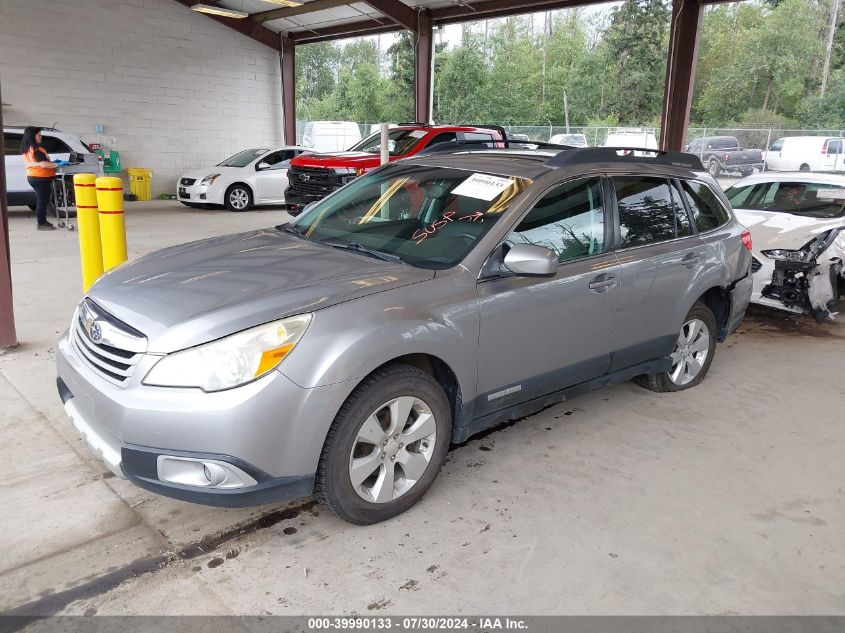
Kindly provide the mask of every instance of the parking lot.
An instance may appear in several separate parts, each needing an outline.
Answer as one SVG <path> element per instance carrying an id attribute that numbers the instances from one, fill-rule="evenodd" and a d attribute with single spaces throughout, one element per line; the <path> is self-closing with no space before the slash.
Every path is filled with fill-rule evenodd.
<path id="1" fill-rule="evenodd" d="M 164 603 L 168 614 L 309 614 L 333 612 L 383 614 L 508 612 L 515 614 L 842 614 L 845 606 L 845 489 L 842 367 L 845 353 L 845 326 L 839 321 L 818 324 L 810 319 L 752 307 L 738 331 L 720 346 L 708 377 L 699 388 L 676 394 L 656 394 L 629 383 L 593 392 L 454 447 L 440 477 L 420 504 L 391 521 L 366 528 L 345 524 L 308 499 L 286 505 L 237 510 L 216 509 L 155 496 L 114 477 L 87 450 L 66 417 L 55 387 L 54 348 L 81 295 L 77 235 L 71 232 L 37 233 L 28 214 L 12 213 L 10 233 L 19 346 L 0 355 L 0 418 L 5 440 L 0 449 L 7 471 L 0 488 L 6 531 L 0 581 L 1 609 L 26 613 L 123 614 L 160 613 Z M 280 223 L 287 217 L 280 208 L 242 213 L 190 210 L 170 202 L 128 203 L 127 226 L 130 259 L 167 245 Z"/>

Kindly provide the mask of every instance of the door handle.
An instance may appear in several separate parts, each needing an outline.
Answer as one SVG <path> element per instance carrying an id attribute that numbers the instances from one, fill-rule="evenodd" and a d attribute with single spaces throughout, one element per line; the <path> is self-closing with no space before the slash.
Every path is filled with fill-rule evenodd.
<path id="1" fill-rule="evenodd" d="M 694 253 L 690 253 L 681 259 L 681 263 L 688 268 L 691 269 L 697 264 L 700 258 L 698 254 Z"/>
<path id="2" fill-rule="evenodd" d="M 598 293 L 608 292 L 607 291 L 616 285 L 616 276 L 612 274 L 602 273 L 590 281 L 589 286 L 590 289 Z"/>

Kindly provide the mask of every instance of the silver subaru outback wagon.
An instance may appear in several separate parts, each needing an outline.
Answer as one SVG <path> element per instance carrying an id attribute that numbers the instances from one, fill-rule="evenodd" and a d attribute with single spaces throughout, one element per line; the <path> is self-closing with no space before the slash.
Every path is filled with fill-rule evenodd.
<path id="1" fill-rule="evenodd" d="M 59 392 L 70 419 L 94 451 L 115 474 L 151 491 L 188 501 L 219 506 L 242 506 L 312 495 L 348 522 L 367 524 L 391 518 L 417 502 L 436 478 L 450 446 L 503 421 L 519 418 L 588 390 L 632 378 L 653 391 L 680 391 L 700 384 L 712 363 L 716 347 L 742 320 L 751 292 L 749 235 L 736 221 L 723 193 L 694 156 L 659 151 L 642 156 L 614 149 L 571 149 L 559 152 L 501 149 L 424 155 L 387 165 L 351 182 L 286 225 L 166 248 L 121 266 L 101 278 L 79 304 L 57 354 Z"/>

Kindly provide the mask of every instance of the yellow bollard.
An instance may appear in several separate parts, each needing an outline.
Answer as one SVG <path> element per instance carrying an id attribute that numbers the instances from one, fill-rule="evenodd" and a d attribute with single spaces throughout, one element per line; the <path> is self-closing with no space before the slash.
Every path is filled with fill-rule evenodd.
<path id="1" fill-rule="evenodd" d="M 102 244 L 103 268 L 105 272 L 127 260 L 127 253 L 123 199 L 123 188 L 121 179 L 116 177 L 97 177 L 96 182 L 96 190 L 99 213 L 99 225 Z"/>
<path id="2" fill-rule="evenodd" d="M 81 173 L 73 176 L 77 216 L 77 220 L 81 260 L 83 292 L 87 292 L 96 279 L 103 273 L 103 263 L 96 187 L 95 183 L 97 178 L 95 174 Z"/>

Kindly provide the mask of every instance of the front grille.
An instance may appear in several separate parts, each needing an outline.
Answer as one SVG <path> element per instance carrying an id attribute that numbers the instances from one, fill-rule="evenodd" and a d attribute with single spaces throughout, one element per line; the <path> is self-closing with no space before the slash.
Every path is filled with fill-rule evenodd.
<path id="1" fill-rule="evenodd" d="M 137 364 L 146 350 L 146 339 L 138 332 L 109 315 L 87 299 L 82 305 L 70 331 L 70 339 L 73 349 L 82 361 L 96 373 L 108 381 L 119 386 L 124 386 L 131 377 Z M 92 330 L 96 336 L 92 338 Z"/>
<path id="2" fill-rule="evenodd" d="M 751 273 L 755 273 L 761 269 L 762 267 L 762 263 L 756 258 L 752 256 L 751 269 Z"/>
<path id="3" fill-rule="evenodd" d="M 186 178 L 182 178 L 180 181 L 180 185 L 185 186 L 192 186 L 196 181 L 196 179 Z"/>
<path id="4" fill-rule="evenodd" d="M 334 173 L 332 169 L 293 166 L 288 171 L 289 184 L 292 191 L 299 194 L 315 196 L 325 196 L 339 188 L 344 184 L 342 177 Z"/>

